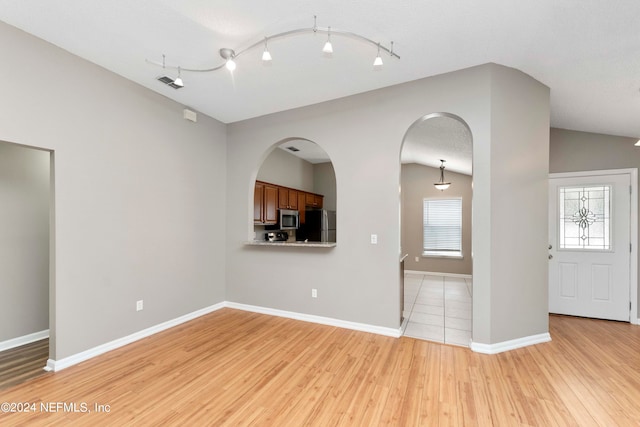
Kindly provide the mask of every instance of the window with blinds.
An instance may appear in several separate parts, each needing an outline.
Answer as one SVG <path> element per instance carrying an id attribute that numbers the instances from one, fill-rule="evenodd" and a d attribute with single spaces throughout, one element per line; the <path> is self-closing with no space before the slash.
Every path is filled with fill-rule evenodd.
<path id="1" fill-rule="evenodd" d="M 450 199 L 424 199 L 423 204 L 423 255 L 429 256 L 462 257 L 462 198 L 452 198 Z"/>

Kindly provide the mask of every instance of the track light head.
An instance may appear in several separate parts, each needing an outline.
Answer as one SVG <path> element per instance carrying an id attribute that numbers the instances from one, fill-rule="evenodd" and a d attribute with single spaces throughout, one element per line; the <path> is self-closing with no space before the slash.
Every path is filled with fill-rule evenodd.
<path id="1" fill-rule="evenodd" d="M 267 42 L 267 37 L 265 37 L 264 44 L 264 50 L 262 56 L 262 61 L 266 63 L 272 60 L 272 57 L 268 49 Z"/>
<path id="2" fill-rule="evenodd" d="M 383 61 L 380 55 L 380 43 L 378 43 L 378 47 L 376 59 L 375 57 L 373 64 L 374 69 L 380 69 L 383 65 Z"/>
<path id="3" fill-rule="evenodd" d="M 183 81 L 181 77 L 181 69 L 182 68 L 178 67 L 178 75 L 176 79 L 174 80 L 173 84 L 180 87 L 183 87 L 184 85 Z"/>
<path id="4" fill-rule="evenodd" d="M 333 53 L 333 50 L 331 42 L 331 27 L 328 27 L 328 35 L 327 40 L 322 50 L 324 53 L 329 55 Z"/>
<path id="5" fill-rule="evenodd" d="M 226 60 L 225 65 L 226 68 L 230 71 L 234 71 L 236 68 L 236 64 L 233 58 L 234 58 L 236 54 L 234 50 L 229 48 L 223 48 L 219 50 L 219 53 L 222 58 Z"/>

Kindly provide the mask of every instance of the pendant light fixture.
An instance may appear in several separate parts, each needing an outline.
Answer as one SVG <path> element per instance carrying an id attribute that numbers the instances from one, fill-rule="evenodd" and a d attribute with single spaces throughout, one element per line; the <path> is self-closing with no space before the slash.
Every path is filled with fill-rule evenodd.
<path id="1" fill-rule="evenodd" d="M 333 52 L 332 36 L 337 36 L 354 39 L 371 45 L 377 48 L 374 64 L 374 70 L 382 69 L 383 63 L 381 52 L 384 51 L 392 58 L 400 59 L 400 56 L 394 52 L 393 42 L 390 43 L 390 49 L 380 43 L 358 34 L 350 31 L 335 30 L 330 27 L 323 28 L 316 25 L 316 16 L 314 16 L 314 25 L 310 28 L 301 28 L 290 30 L 264 37 L 260 40 L 237 52 L 233 49 L 229 48 L 223 48 L 219 50 L 219 54 L 223 61 L 221 64 L 208 68 L 203 69 L 172 66 L 167 67 L 178 71 L 196 72 L 210 72 L 225 68 L 233 72 L 237 66 L 236 61 L 238 57 L 248 51 L 260 46 L 264 46 L 262 57 L 263 64 L 269 64 L 272 58 L 267 46 L 267 42 L 272 40 L 288 38 L 295 36 L 312 33 L 327 33 L 327 38 L 322 50 L 325 55 L 330 57 Z M 165 67 L 163 54 L 163 62 L 159 63 L 151 60 L 146 60 L 149 64 Z M 176 80 L 181 79 L 180 74 Z"/>
<path id="2" fill-rule="evenodd" d="M 440 178 L 439 182 L 435 183 L 434 184 L 435 188 L 441 191 L 448 189 L 451 184 L 450 182 L 445 182 L 444 179 L 444 171 L 445 167 L 444 166 L 445 160 L 441 159 L 440 174 Z"/>

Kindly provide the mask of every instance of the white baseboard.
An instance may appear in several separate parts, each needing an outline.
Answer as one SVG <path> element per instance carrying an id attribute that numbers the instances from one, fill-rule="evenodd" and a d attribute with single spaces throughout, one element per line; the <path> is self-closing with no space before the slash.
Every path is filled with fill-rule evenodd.
<path id="1" fill-rule="evenodd" d="M 162 331 L 194 319 L 225 307 L 225 303 L 223 302 L 196 311 L 162 323 L 121 338 L 112 341 L 74 355 L 58 360 L 49 359 L 45 368 L 48 371 L 59 371 L 102 354 Z"/>
<path id="2" fill-rule="evenodd" d="M 332 318 L 287 311 L 250 305 L 231 302 L 226 302 L 225 306 L 230 308 L 287 318 L 320 324 L 354 330 L 399 338 L 402 334 L 401 328 L 391 328 L 341 320 Z"/>
<path id="3" fill-rule="evenodd" d="M 18 337 L 4 341 L 0 342 L 0 351 L 4 351 L 7 350 L 41 340 L 49 337 L 49 329 L 41 331 Z"/>
<path id="4" fill-rule="evenodd" d="M 416 270 L 405 270 L 405 274 L 431 275 L 436 276 L 452 277 L 457 278 L 461 278 L 472 279 L 472 275 L 464 274 L 449 273 L 437 272 L 422 271 Z"/>
<path id="5" fill-rule="evenodd" d="M 487 344 L 477 343 L 472 341 L 470 345 L 471 350 L 475 352 L 487 354 L 495 354 L 527 346 L 551 341 L 551 337 L 549 333 L 541 334 L 525 337 L 499 343 L 493 344 Z"/>

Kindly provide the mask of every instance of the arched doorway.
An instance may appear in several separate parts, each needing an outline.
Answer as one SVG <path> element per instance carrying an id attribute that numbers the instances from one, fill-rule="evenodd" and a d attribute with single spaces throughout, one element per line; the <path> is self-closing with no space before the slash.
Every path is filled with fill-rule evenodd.
<path id="1" fill-rule="evenodd" d="M 401 243 L 402 253 L 408 255 L 404 262 L 404 279 L 403 333 L 408 336 L 443 343 L 468 346 L 471 339 L 472 311 L 472 258 L 471 243 L 472 169 L 472 137 L 469 127 L 460 117 L 447 113 L 433 113 L 416 120 L 406 132 L 401 153 Z M 442 181 L 451 184 L 447 189 L 442 190 L 433 185 Z"/>

